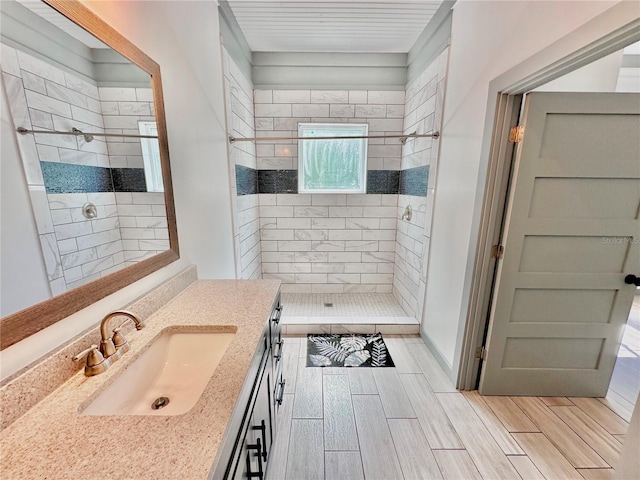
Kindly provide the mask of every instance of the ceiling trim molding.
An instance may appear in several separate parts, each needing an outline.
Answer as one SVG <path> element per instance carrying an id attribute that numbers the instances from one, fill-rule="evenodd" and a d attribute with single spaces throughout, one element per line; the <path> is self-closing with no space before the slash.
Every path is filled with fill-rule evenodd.
<path id="1" fill-rule="evenodd" d="M 222 39 L 222 43 L 230 56 L 241 71 L 247 78 L 251 79 L 251 70 L 253 58 L 253 53 L 227 1 L 225 0 L 220 0 L 218 8 L 219 17 L 220 33 Z"/>
<path id="2" fill-rule="evenodd" d="M 93 77 L 94 71 L 91 49 L 79 41 L 64 33 L 59 29 L 17 2 L 10 0 L 0 0 L 2 23 L 2 43 L 22 51 L 39 59 L 45 61 L 72 73 L 78 74 L 87 79 L 95 81 Z"/>
<path id="3" fill-rule="evenodd" d="M 253 52 L 252 80 L 256 89 L 320 89 L 383 90 L 404 90 L 407 78 L 407 54 L 381 53 L 345 53 Z"/>
<path id="4" fill-rule="evenodd" d="M 1 42 L 77 76 L 98 86 L 151 87 L 150 78 L 148 74 L 125 58 L 105 45 L 104 49 L 91 48 L 61 30 L 14 0 L 1 0 L 2 26 Z"/>
<path id="5" fill-rule="evenodd" d="M 407 65 L 408 69 L 407 74 L 408 83 L 414 79 L 449 45 L 451 34 L 453 11 L 456 0 L 445 0 L 414 44 L 408 54 Z"/>
<path id="6" fill-rule="evenodd" d="M 294 66 L 298 67 L 309 66 L 318 67 L 322 66 L 331 67 L 343 66 L 344 67 L 380 67 L 385 68 L 402 67 L 406 67 L 407 63 L 407 53 L 343 53 L 321 52 L 253 52 L 253 66 Z"/>

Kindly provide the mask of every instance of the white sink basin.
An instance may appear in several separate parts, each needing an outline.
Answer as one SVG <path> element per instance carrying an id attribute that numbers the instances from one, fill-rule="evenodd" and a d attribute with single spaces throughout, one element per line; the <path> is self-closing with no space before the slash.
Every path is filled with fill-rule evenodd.
<path id="1" fill-rule="evenodd" d="M 197 402 L 235 335 L 235 331 L 221 332 L 185 331 L 167 331 L 156 338 L 148 349 L 125 370 L 94 400 L 82 411 L 82 415 L 156 415 L 161 416 L 180 415 L 189 411 Z M 151 406 L 155 403 L 155 407 L 165 405 L 155 409 Z M 168 398 L 168 403 L 164 400 L 157 399 Z M 121 361 L 126 361 L 126 355 Z"/>

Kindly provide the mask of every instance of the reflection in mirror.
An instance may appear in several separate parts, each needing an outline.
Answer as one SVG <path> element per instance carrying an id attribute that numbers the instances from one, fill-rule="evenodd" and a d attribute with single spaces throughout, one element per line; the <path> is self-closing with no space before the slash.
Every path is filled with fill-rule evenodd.
<path id="1" fill-rule="evenodd" d="M 35 37 L 43 35 L 35 29 L 19 29 L 20 34 L 12 47 L 10 38 L 3 39 L 2 54 L 2 63 L 3 77 L 9 96 L 9 104 L 16 128 L 70 132 L 75 128 L 86 135 L 34 134 L 36 149 L 22 154 L 48 281 L 53 296 L 85 284 L 169 248 L 169 244 L 157 140 L 131 137 L 101 137 L 93 134 L 151 135 L 156 132 L 152 91 L 149 75 L 43 3 L 29 1 L 10 5 L 9 18 L 34 19 L 26 25 L 39 25 L 47 16 L 54 21 L 45 27 L 48 33 L 68 45 L 71 52 L 89 49 L 93 65 L 79 72 L 71 68 L 66 57 L 48 58 L 49 50 L 35 42 Z M 2 316 L 9 314 L 29 305 L 7 305 L 3 302 Z M 88 215 L 82 209 L 86 204 L 95 205 L 94 215 Z M 70 30 L 80 40 L 68 35 Z M 53 17 L 47 14 L 51 11 L 57 14 Z"/>
<path id="2" fill-rule="evenodd" d="M 41 301 L 70 291 L 172 249 L 177 253 L 177 243 L 170 246 L 170 235 L 165 204 L 164 184 L 170 185 L 168 163 L 162 161 L 163 149 L 157 138 L 159 129 L 150 75 L 45 3 L 32 0 L 1 0 L 2 20 L 1 54 L 2 82 L 10 112 L 12 129 L 24 128 L 30 132 L 17 136 L 23 175 L 9 181 L 25 183 L 31 203 L 33 221 L 37 234 L 42 260 L 40 269 L 31 268 L 35 286 L 43 278 L 47 289 L 30 295 L 16 290 L 24 285 L 13 285 L 3 270 L 1 316 L 11 315 Z M 76 8 L 86 17 L 93 15 L 81 6 Z M 2 230 L 10 231 L 3 215 Z"/>

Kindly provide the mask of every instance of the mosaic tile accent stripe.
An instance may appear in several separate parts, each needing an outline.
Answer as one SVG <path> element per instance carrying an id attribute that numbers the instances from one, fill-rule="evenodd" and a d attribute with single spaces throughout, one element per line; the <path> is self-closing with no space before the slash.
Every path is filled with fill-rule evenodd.
<path id="1" fill-rule="evenodd" d="M 257 170 L 244 166 L 235 164 L 237 196 L 257 194 L 258 192 L 258 177 Z"/>
<path id="2" fill-rule="evenodd" d="M 258 176 L 258 193 L 298 193 L 298 170 L 257 170 Z"/>
<path id="3" fill-rule="evenodd" d="M 124 192 L 147 192 L 143 168 L 111 168 L 53 162 L 40 162 L 46 190 L 49 194 L 72 193 Z"/>
<path id="4" fill-rule="evenodd" d="M 400 171 L 399 192 L 402 195 L 410 195 L 427 197 L 427 189 L 429 174 L 429 166 L 427 165 L 408 169 Z"/>
<path id="5" fill-rule="evenodd" d="M 113 180 L 114 192 L 147 192 L 145 176 L 143 168 L 112 168 L 111 172 Z"/>
<path id="6" fill-rule="evenodd" d="M 367 194 L 398 194 L 399 190 L 400 172 L 397 170 L 371 170 L 367 172 Z"/>
<path id="7" fill-rule="evenodd" d="M 297 193 L 297 170 L 255 170 L 251 168 L 239 165 L 236 165 L 236 187 L 238 196 L 256 194 Z M 367 172 L 367 194 L 399 194 L 399 189 L 401 172 L 396 170 L 373 170 Z"/>
<path id="8" fill-rule="evenodd" d="M 51 162 L 40 162 L 45 185 L 47 193 L 79 193 L 102 192 L 113 191 L 113 182 L 110 168 L 83 165 Z"/>

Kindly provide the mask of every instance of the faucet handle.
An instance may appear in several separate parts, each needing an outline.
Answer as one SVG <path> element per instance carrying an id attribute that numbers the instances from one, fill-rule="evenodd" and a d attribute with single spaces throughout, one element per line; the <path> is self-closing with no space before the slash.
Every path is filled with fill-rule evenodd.
<path id="1" fill-rule="evenodd" d="M 130 318 L 126 318 L 123 322 L 114 329 L 111 331 L 114 333 L 116 333 L 120 331 L 131 319 Z"/>
<path id="2" fill-rule="evenodd" d="M 100 351 L 98 345 L 94 344 L 87 349 L 72 357 L 72 361 L 78 361 L 86 356 L 87 358 L 86 364 L 84 368 L 84 372 L 86 376 L 92 376 L 105 372 L 109 365 Z"/>
<path id="3" fill-rule="evenodd" d="M 94 344 L 93 345 L 72 357 L 72 361 L 76 362 L 80 360 L 91 352 L 95 350 L 98 350 L 98 345 Z"/>
<path id="4" fill-rule="evenodd" d="M 127 319 L 127 320 L 123 322 L 111 332 L 113 332 L 112 340 L 116 349 L 120 349 L 120 348 L 128 343 L 123 334 L 120 333 L 121 328 L 127 323 L 129 319 Z"/>
<path id="5" fill-rule="evenodd" d="M 94 344 L 88 348 L 71 358 L 75 362 L 80 360 L 86 356 L 88 361 L 86 363 L 87 367 L 92 367 L 101 364 L 104 360 L 103 356 L 99 349 L 98 345 Z"/>

